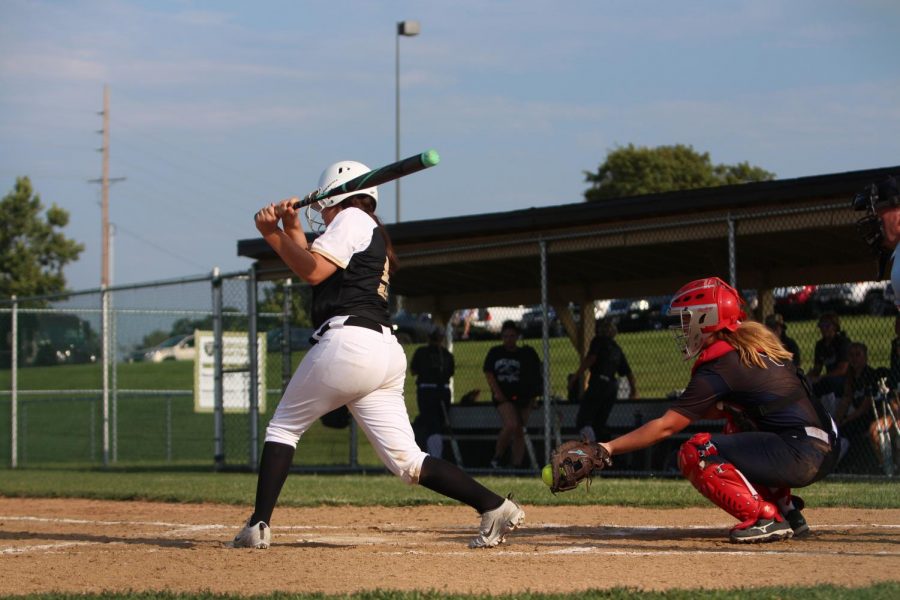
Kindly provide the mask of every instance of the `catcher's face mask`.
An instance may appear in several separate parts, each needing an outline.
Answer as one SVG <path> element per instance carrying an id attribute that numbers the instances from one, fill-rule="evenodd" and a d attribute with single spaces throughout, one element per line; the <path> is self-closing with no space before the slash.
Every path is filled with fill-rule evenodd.
<path id="1" fill-rule="evenodd" d="M 746 316 L 741 307 L 743 302 L 738 292 L 718 277 L 713 277 L 691 281 L 678 290 L 673 297 L 668 316 L 679 319 L 670 329 L 685 360 L 692 358 L 702 350 L 706 340 L 713 332 L 725 329 L 735 331 Z"/>
<path id="2" fill-rule="evenodd" d="M 684 360 L 688 360 L 700 353 L 709 334 L 703 333 L 701 323 L 711 316 L 713 320 L 716 319 L 715 313 L 716 309 L 715 305 L 703 307 L 697 307 L 693 310 L 689 309 L 672 309 L 669 314 L 674 319 L 669 328 L 674 338 L 676 345 Z"/>

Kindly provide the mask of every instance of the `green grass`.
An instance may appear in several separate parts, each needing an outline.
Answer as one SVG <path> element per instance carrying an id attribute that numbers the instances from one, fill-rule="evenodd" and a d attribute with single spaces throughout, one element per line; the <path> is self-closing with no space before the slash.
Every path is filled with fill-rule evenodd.
<path id="1" fill-rule="evenodd" d="M 334 600 L 351 598 L 359 600 L 567 600 L 573 598 L 580 600 L 626 600 L 637 597 L 647 600 L 695 600 L 700 597 L 709 600 L 731 600 L 735 598 L 746 600 L 780 600 L 785 598 L 798 599 L 832 600 L 850 598 L 857 600 L 886 600 L 900 597 L 900 582 L 884 582 L 858 587 L 847 587 L 831 585 L 807 586 L 771 586 L 755 588 L 741 588 L 726 590 L 689 589 L 658 591 L 643 591 L 636 589 L 619 587 L 603 590 L 597 589 L 580 591 L 570 594 L 545 594 L 532 592 L 498 595 L 476 594 L 454 594 L 436 590 L 426 591 L 409 591 L 373 590 L 350 594 L 290 593 L 280 592 L 264 595 L 243 596 L 234 594 L 150 592 L 88 594 L 60 593 L 22 595 L 15 598 L 49 600 L 157 600 Z"/>
<path id="2" fill-rule="evenodd" d="M 247 504 L 252 502 L 256 481 L 255 474 L 178 471 L 83 470 L 61 469 L 20 470 L 0 470 L 0 495 L 11 497 L 70 497 L 117 500 L 148 500 L 165 502 Z M 534 505 L 620 505 L 663 508 L 704 507 L 710 504 L 684 479 L 634 479 L 596 477 L 588 490 L 583 486 L 569 493 L 552 495 L 538 477 L 479 477 L 479 481 L 491 489 L 512 493 L 524 503 Z M 361 506 L 411 506 L 427 504 L 457 504 L 420 486 L 409 486 L 391 475 L 310 475 L 297 473 L 289 476 L 279 500 L 281 506 L 352 505 Z M 801 494 L 810 507 L 900 508 L 900 495 L 894 482 L 870 481 L 823 481 L 802 490 Z"/>

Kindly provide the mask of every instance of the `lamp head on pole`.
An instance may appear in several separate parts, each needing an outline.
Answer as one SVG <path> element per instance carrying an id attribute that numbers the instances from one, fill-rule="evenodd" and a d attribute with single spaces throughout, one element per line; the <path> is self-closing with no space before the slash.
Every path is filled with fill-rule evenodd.
<path id="1" fill-rule="evenodd" d="M 406 36 L 410 37 L 418 35 L 420 32 L 420 24 L 418 21 L 406 20 L 397 23 L 397 36 Z"/>

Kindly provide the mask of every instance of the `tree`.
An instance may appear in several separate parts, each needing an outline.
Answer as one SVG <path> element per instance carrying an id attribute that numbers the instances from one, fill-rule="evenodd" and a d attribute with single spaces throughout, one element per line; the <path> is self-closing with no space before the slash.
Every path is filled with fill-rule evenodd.
<path id="1" fill-rule="evenodd" d="M 312 293 L 310 285 L 293 283 L 290 289 L 290 318 L 292 326 L 301 327 L 309 327 L 312 323 L 308 308 L 311 304 Z M 263 298 L 259 300 L 258 312 L 283 313 L 286 285 L 281 281 L 263 289 Z"/>
<path id="2" fill-rule="evenodd" d="M 745 162 L 734 165 L 713 165 L 708 153 L 698 153 L 689 145 L 660 146 L 655 148 L 639 147 L 630 144 L 609 152 L 606 159 L 599 167 L 597 173 L 585 171 L 586 181 L 592 185 L 583 193 L 589 202 L 629 196 L 769 180 L 774 179 L 775 174 Z"/>
<path id="3" fill-rule="evenodd" d="M 61 230 L 69 223 L 69 213 L 53 204 L 42 217 L 44 207 L 39 196 L 33 193 L 31 182 L 28 177 L 18 177 L 15 182 L 15 188 L 0 201 L 0 296 L 29 296 L 50 294 L 63 291 L 67 285 L 62 269 L 69 263 L 77 260 L 85 246 L 65 237 Z"/>

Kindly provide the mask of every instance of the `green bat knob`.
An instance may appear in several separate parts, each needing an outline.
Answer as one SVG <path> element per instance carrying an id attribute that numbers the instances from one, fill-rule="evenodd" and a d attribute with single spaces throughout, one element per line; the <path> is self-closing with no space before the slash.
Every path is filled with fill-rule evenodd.
<path id="1" fill-rule="evenodd" d="M 426 167 L 430 167 L 435 165 L 439 163 L 440 157 L 437 151 L 433 149 L 431 149 L 421 154 L 421 158 L 422 164 Z"/>

